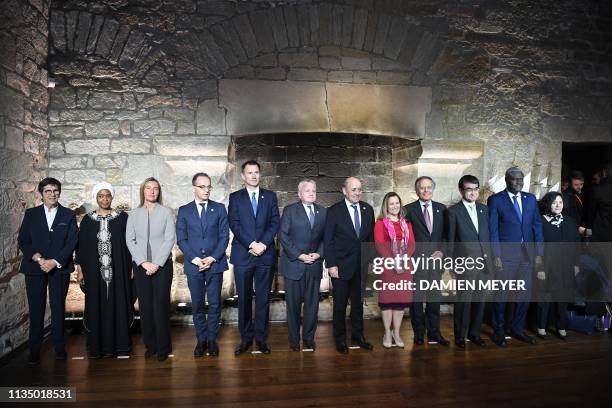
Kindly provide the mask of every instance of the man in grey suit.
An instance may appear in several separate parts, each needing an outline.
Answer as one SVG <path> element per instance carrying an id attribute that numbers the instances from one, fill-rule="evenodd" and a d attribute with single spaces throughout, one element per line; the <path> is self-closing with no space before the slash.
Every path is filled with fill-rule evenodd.
<path id="1" fill-rule="evenodd" d="M 488 223 L 488 210 L 486 206 L 477 202 L 479 195 L 479 182 L 477 178 L 471 175 L 465 175 L 459 179 L 458 187 L 463 200 L 447 209 L 445 222 L 447 243 L 447 256 L 452 257 L 457 261 L 462 259 L 481 260 L 478 264 L 470 260 L 470 267 L 455 267 L 455 279 L 473 281 L 477 284 L 478 279 L 484 279 L 484 274 L 492 270 Z M 485 343 L 480 334 L 484 311 L 483 293 L 479 291 L 461 290 L 457 294 L 454 310 L 454 325 L 455 345 L 459 348 L 465 348 L 465 339 L 467 330 L 467 337 L 473 344 L 483 347 Z"/>
<path id="2" fill-rule="evenodd" d="M 294 351 L 300 351 L 300 323 L 301 307 L 303 302 L 303 321 L 302 336 L 304 348 L 314 350 L 316 346 L 314 339 L 317 323 L 319 300 L 319 291 L 322 272 L 323 240 L 326 217 L 326 209 L 316 203 L 316 182 L 306 178 L 298 184 L 298 195 L 301 200 L 284 208 L 281 220 L 279 238 L 283 249 L 280 262 L 280 272 L 285 276 L 286 302 L 290 349 Z"/>

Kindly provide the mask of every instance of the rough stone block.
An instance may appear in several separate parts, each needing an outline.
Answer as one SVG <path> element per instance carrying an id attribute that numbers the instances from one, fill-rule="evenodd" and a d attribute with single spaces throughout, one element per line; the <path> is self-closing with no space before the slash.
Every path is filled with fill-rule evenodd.
<path id="1" fill-rule="evenodd" d="M 176 125 L 174 121 L 162 119 L 156 120 L 137 120 L 133 122 L 133 130 L 135 133 L 139 133 L 143 135 L 153 135 L 151 136 L 160 135 L 171 134 L 175 132 Z"/>
<path id="2" fill-rule="evenodd" d="M 328 73 L 328 81 L 331 82 L 347 82 L 349 83 L 353 81 L 353 72 L 351 71 L 332 71 Z"/>
<path id="3" fill-rule="evenodd" d="M 268 80 L 285 80 L 287 77 L 287 72 L 285 68 L 277 67 L 272 68 L 256 68 L 254 77 L 261 79 Z"/>
<path id="4" fill-rule="evenodd" d="M 109 153 L 110 149 L 110 139 L 88 139 L 86 140 L 68 140 L 64 142 L 65 150 L 66 154 L 87 154 L 92 152 L 96 152 L 96 154 L 100 154 Z"/>
<path id="5" fill-rule="evenodd" d="M 320 68 L 325 69 L 341 69 L 342 67 L 340 63 L 340 59 L 336 57 L 320 57 L 319 60 L 319 64 Z"/>
<path id="6" fill-rule="evenodd" d="M 6 130 L 5 148 L 9 150 L 22 152 L 24 151 L 24 147 L 23 130 L 12 126 L 6 126 Z"/>
<path id="7" fill-rule="evenodd" d="M 83 137 L 83 126 L 51 126 L 50 129 L 50 133 L 52 138 L 79 138 Z"/>
<path id="8" fill-rule="evenodd" d="M 121 105 L 121 101 L 122 99 L 121 94 L 117 93 L 109 92 L 92 92 L 88 104 L 90 108 L 99 109 L 115 109 Z"/>
<path id="9" fill-rule="evenodd" d="M 327 77 L 327 72 L 320 69 L 292 68 L 288 74 L 288 79 L 298 81 L 325 81 Z"/>
<path id="10" fill-rule="evenodd" d="M 283 66 L 296 67 L 318 67 L 318 56 L 313 53 L 286 53 L 279 55 L 279 65 Z"/>
<path id="11" fill-rule="evenodd" d="M 151 153 L 151 141 L 147 140 L 130 138 L 128 139 L 115 139 L 111 140 L 110 151 L 112 153 L 117 153 L 140 154 Z"/>
<path id="12" fill-rule="evenodd" d="M 80 169 L 85 167 L 87 163 L 87 159 L 85 159 L 81 156 L 65 156 L 61 157 L 51 157 L 49 160 L 49 169 Z M 83 153 L 88 153 L 87 151 Z"/>
<path id="13" fill-rule="evenodd" d="M 216 156 L 223 157 L 227 156 L 230 140 L 228 136 L 200 136 L 196 137 L 156 137 L 154 140 L 154 153 L 164 156 L 204 156 L 211 157 Z"/>
<path id="14" fill-rule="evenodd" d="M 85 133 L 87 137 L 111 137 L 119 135 L 119 121 L 95 121 L 97 122 L 86 123 L 84 129 L 85 127 Z"/>
<path id="15" fill-rule="evenodd" d="M 221 135 L 226 134 L 225 119 L 226 114 L 223 108 L 219 107 L 216 100 L 207 100 L 200 104 L 197 110 L 197 134 Z"/>
<path id="16" fill-rule="evenodd" d="M 355 71 L 353 77 L 353 82 L 356 83 L 374 84 L 377 80 L 377 76 L 376 72 L 366 71 Z"/>
<path id="17" fill-rule="evenodd" d="M 100 182 L 101 180 L 105 180 L 105 173 L 101 171 L 92 169 L 78 169 L 76 170 L 66 170 L 65 172 L 64 181 L 68 183 L 87 184 L 94 184 Z"/>
<path id="18" fill-rule="evenodd" d="M 108 56 L 112 48 L 114 38 L 119 30 L 120 24 L 115 20 L 111 18 L 106 18 L 101 30 L 99 38 L 97 42 L 95 50 L 95 54 L 105 57 Z"/>

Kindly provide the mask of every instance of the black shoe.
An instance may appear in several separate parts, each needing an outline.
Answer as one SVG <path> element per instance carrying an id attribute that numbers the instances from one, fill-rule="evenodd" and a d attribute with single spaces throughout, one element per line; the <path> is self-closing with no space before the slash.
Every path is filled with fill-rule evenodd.
<path id="1" fill-rule="evenodd" d="M 303 348 L 306 349 L 311 349 L 314 351 L 316 348 L 316 343 L 313 341 L 304 341 L 303 344 Z"/>
<path id="2" fill-rule="evenodd" d="M 248 342 L 241 342 L 235 350 L 235 355 L 237 356 L 242 354 L 246 352 L 250 348 L 252 344 L 252 340 Z"/>
<path id="3" fill-rule="evenodd" d="M 295 352 L 297 352 L 301 351 L 300 345 L 298 344 L 290 344 L 290 349 Z"/>
<path id="4" fill-rule="evenodd" d="M 216 340 L 209 340 L 208 343 L 208 355 L 211 356 L 218 356 L 219 354 L 219 348 L 217 343 Z"/>
<path id="5" fill-rule="evenodd" d="M 456 339 L 455 342 L 456 347 L 464 349 L 466 347 L 466 343 L 464 339 Z"/>
<path id="6" fill-rule="evenodd" d="M 55 359 L 58 360 L 66 360 L 67 356 L 65 349 L 62 349 L 55 352 Z"/>
<path id="7" fill-rule="evenodd" d="M 157 353 L 157 351 L 149 349 L 148 348 L 145 352 L 145 358 L 149 358 L 155 356 Z"/>
<path id="8" fill-rule="evenodd" d="M 354 345 L 358 345 L 361 348 L 367 350 L 373 350 L 373 345 L 366 341 L 367 340 L 363 337 L 362 337 L 358 339 L 354 338 L 353 337 L 352 342 Z"/>
<path id="9" fill-rule="evenodd" d="M 424 345 L 424 338 L 422 337 L 414 337 L 414 344 L 417 345 Z"/>
<path id="10" fill-rule="evenodd" d="M 434 337 L 428 338 L 428 341 L 437 343 L 438 345 L 445 346 L 449 346 L 449 341 L 444 338 L 440 335 L 436 337 Z"/>
<path id="11" fill-rule="evenodd" d="M 194 357 L 201 357 L 205 354 L 207 347 L 207 342 L 205 341 L 199 342 L 201 341 L 197 341 L 193 354 L 194 354 Z"/>
<path id="12" fill-rule="evenodd" d="M 165 354 L 160 354 L 157 356 L 157 360 L 160 362 L 163 362 L 168 359 L 168 354 L 163 353 Z"/>
<path id="13" fill-rule="evenodd" d="M 512 337 L 520 341 L 524 342 L 528 344 L 536 344 L 536 339 L 524 333 L 519 333 L 517 334 L 513 334 Z"/>
<path id="14" fill-rule="evenodd" d="M 495 333 L 492 337 L 492 341 L 495 342 L 493 343 L 500 347 L 505 347 L 507 346 L 507 342 L 504 335 L 496 334 Z"/>
<path id="15" fill-rule="evenodd" d="M 266 342 L 258 342 L 260 341 L 256 342 L 257 348 L 257 350 L 264 354 L 269 354 L 271 353 L 271 349 L 270 348 L 267 344 Z"/>
<path id="16" fill-rule="evenodd" d="M 34 366 L 40 364 L 40 354 L 37 352 L 30 352 L 28 359 L 28 364 Z"/>
<path id="17" fill-rule="evenodd" d="M 480 347 L 485 347 L 486 344 L 484 340 L 481 338 L 468 337 L 468 338 L 470 341 L 472 343 L 479 346 Z"/>
<path id="18" fill-rule="evenodd" d="M 348 354 L 349 351 L 347 346 L 345 342 L 337 342 L 336 345 L 336 349 L 339 353 L 344 354 Z"/>

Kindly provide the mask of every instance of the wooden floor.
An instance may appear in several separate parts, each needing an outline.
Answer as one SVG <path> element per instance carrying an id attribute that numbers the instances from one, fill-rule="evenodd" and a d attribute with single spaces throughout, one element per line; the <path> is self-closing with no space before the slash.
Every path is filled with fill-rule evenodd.
<path id="1" fill-rule="evenodd" d="M 273 353 L 269 355 L 251 354 L 235 357 L 233 351 L 238 339 L 237 326 L 222 326 L 219 342 L 221 352 L 219 357 L 193 358 L 194 327 L 173 327 L 174 357 L 160 364 L 156 359 L 144 359 L 144 347 L 139 336 L 135 336 L 135 349 L 130 359 L 77 360 L 71 358 L 85 354 L 84 335 L 71 335 L 67 348 L 69 360 L 55 361 L 47 341 L 39 367 L 26 366 L 27 351 L 0 367 L 0 386 L 75 386 L 79 406 L 101 406 L 114 408 L 127 406 L 274 407 L 335 406 L 382 407 L 468 407 L 475 406 L 498 407 L 612 407 L 612 334 L 596 334 L 589 336 L 571 332 L 567 343 L 553 338 L 541 341 L 534 346 L 512 341 L 506 349 L 500 349 L 489 341 L 484 349 L 468 345 L 467 349 L 445 348 L 435 345 L 413 346 L 409 321 L 405 321 L 403 332 L 406 349 L 384 349 L 381 344 L 382 330 L 380 321 L 370 319 L 366 324 L 366 337 L 376 345 L 374 351 L 353 350 L 347 355 L 337 354 L 333 346 L 331 323 L 322 323 L 317 331 L 317 352 L 293 352 L 288 349 L 285 324 L 272 324 L 269 342 Z M 452 319 L 443 316 L 443 334 L 452 341 Z"/>

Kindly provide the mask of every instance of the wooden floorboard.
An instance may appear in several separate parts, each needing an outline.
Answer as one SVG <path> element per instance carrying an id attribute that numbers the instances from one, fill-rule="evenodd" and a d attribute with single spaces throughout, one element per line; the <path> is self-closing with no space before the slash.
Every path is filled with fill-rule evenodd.
<path id="1" fill-rule="evenodd" d="M 286 325 L 276 324 L 271 325 L 269 341 L 272 351 L 271 355 L 251 354 L 235 357 L 232 352 L 239 339 L 237 326 L 222 326 L 219 339 L 220 356 L 194 359 L 192 355 L 195 339 L 194 327 L 172 327 L 174 356 L 162 364 L 155 359 L 144 359 L 144 347 L 138 334 L 134 336 L 134 350 L 130 359 L 75 360 L 71 357 L 86 355 L 84 335 L 70 335 L 67 347 L 69 358 L 66 362 L 55 361 L 48 340 L 44 345 L 41 366 L 27 367 L 27 352 L 20 354 L 0 368 L 0 386 L 75 386 L 79 406 L 121 407 L 125 406 L 280 407 L 458 407 L 612 407 L 612 334 L 585 335 L 571 332 L 569 340 L 565 342 L 551 337 L 533 346 L 513 341 L 503 350 L 489 342 L 484 349 L 469 345 L 464 350 L 433 345 L 413 346 L 409 321 L 404 325 L 403 333 L 406 349 L 383 349 L 381 321 L 370 320 L 365 323 L 367 338 L 376 345 L 374 351 L 352 350 L 346 356 L 335 353 L 331 323 L 321 323 L 317 332 L 317 352 L 293 352 L 288 349 Z M 452 318 L 442 317 L 443 334 L 452 341 Z"/>

